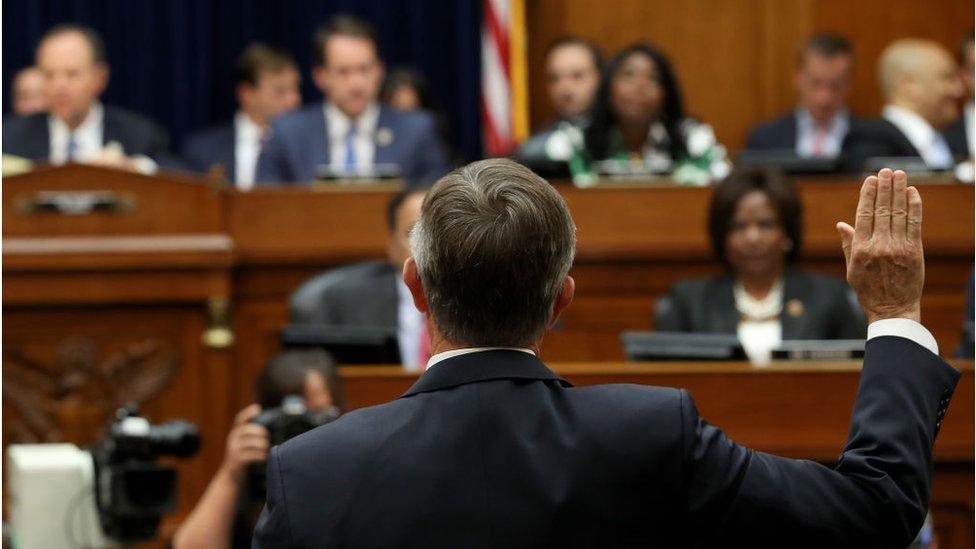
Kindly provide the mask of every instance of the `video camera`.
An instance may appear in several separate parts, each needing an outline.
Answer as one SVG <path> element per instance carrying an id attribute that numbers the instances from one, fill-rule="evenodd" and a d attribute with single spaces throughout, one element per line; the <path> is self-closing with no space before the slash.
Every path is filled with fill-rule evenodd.
<path id="1" fill-rule="evenodd" d="M 10 445 L 7 452 L 10 483 L 11 529 L 19 548 L 102 547 L 117 543 L 127 544 L 154 538 L 162 516 L 175 510 L 177 502 L 177 473 L 174 467 L 157 464 L 156 459 L 161 456 L 190 457 L 196 453 L 200 440 L 196 426 L 182 420 L 153 426 L 131 406 L 119 410 L 103 441 L 86 452 L 71 444 Z"/>

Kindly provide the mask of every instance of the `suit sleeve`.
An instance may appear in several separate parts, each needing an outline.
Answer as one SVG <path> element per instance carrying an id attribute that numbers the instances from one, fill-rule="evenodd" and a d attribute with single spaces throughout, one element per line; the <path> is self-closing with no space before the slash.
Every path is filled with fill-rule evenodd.
<path id="1" fill-rule="evenodd" d="M 266 504 L 260 515 L 254 530 L 252 541 L 252 549 L 288 548 L 296 546 L 292 536 L 282 476 L 280 470 L 280 462 L 279 447 L 275 446 L 269 453 L 266 476 L 267 494 Z"/>
<path id="2" fill-rule="evenodd" d="M 421 142 L 419 148 L 419 166 L 416 175 L 418 184 L 431 184 L 450 171 L 447 148 L 442 141 L 432 118 L 427 117 L 425 120 L 421 134 Z"/>
<path id="3" fill-rule="evenodd" d="M 289 168 L 286 148 L 278 130 L 273 123 L 270 139 L 263 146 L 257 163 L 255 181 L 259 183 L 271 183 L 292 182 L 296 179 Z"/>
<path id="4" fill-rule="evenodd" d="M 925 518 L 932 485 L 932 447 L 948 402 L 959 376 L 958 372 L 922 346 L 902 337 L 878 337 L 868 342 L 847 443 L 836 467 L 832 469 L 811 461 L 788 459 L 754 451 L 735 444 L 720 430 L 701 419 L 687 392 L 682 397 L 683 444 L 685 455 L 685 500 L 692 531 L 698 535 L 697 546 L 725 545 L 776 546 L 785 539 L 800 540 L 793 547 L 906 547 L 914 538 Z"/>

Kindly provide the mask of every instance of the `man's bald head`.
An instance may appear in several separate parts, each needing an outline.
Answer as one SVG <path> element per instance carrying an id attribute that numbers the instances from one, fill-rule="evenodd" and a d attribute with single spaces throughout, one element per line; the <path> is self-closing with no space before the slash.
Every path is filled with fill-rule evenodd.
<path id="1" fill-rule="evenodd" d="M 962 86 L 951 54 L 944 47 L 933 41 L 910 38 L 893 42 L 882 53 L 879 64 L 879 83 L 887 102 L 906 108 L 920 115 L 935 127 L 941 127 L 954 120 L 958 113 L 957 101 L 962 96 Z"/>

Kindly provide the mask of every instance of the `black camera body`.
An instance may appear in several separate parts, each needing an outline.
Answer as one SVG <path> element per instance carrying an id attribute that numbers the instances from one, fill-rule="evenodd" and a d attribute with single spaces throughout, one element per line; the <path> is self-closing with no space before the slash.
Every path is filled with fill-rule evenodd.
<path id="1" fill-rule="evenodd" d="M 321 412 L 312 412 L 308 410 L 303 398 L 296 395 L 289 395 L 282 400 L 281 406 L 264 410 L 250 422 L 262 426 L 268 431 L 270 446 L 276 446 L 310 430 L 335 420 L 340 414 L 338 408 L 333 407 Z M 265 463 L 253 463 L 249 468 L 247 498 L 252 502 L 263 502 L 266 496 Z"/>
<path id="2" fill-rule="evenodd" d="M 154 538 L 162 516 L 175 510 L 177 503 L 177 473 L 174 467 L 156 464 L 156 458 L 160 456 L 191 457 L 199 449 L 200 437 L 196 426 L 188 422 L 178 420 L 159 425 L 152 425 L 131 407 L 119 410 L 116 422 L 111 425 L 103 442 L 91 451 L 95 465 L 96 501 L 100 521 L 105 535 L 124 544 Z"/>

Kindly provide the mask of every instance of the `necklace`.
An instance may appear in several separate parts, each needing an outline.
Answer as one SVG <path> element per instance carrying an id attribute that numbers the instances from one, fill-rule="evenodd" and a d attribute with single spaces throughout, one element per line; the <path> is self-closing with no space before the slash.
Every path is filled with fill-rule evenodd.
<path id="1" fill-rule="evenodd" d="M 782 280 L 780 279 L 775 282 L 770 290 L 764 298 L 757 299 L 749 295 L 741 283 L 735 282 L 733 292 L 737 311 L 744 320 L 755 321 L 771 320 L 779 316 L 783 306 L 783 289 Z"/>

